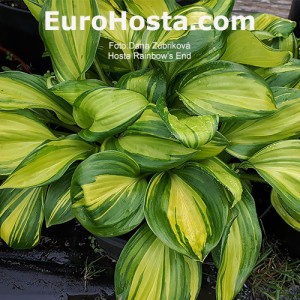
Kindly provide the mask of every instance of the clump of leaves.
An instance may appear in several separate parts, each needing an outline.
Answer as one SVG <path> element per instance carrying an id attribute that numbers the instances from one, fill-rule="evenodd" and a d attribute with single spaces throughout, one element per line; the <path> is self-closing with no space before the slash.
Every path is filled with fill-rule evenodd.
<path id="1" fill-rule="evenodd" d="M 256 14 L 256 30 L 216 31 L 192 30 L 198 17 L 223 15 L 230 17 L 234 0 L 203 1 L 184 7 L 171 0 L 150 1 L 136 0 L 132 1 L 31 0 L 25 2 L 40 23 L 40 32 L 52 61 L 55 76 L 49 78 L 17 72 L 0 72 L 0 174 L 4 180 L 0 187 L 0 236 L 10 246 L 16 248 L 29 248 L 38 244 L 43 221 L 48 226 L 63 223 L 75 217 L 92 234 L 104 237 L 118 236 L 136 230 L 122 252 L 115 271 L 115 286 L 117 299 L 195 299 L 201 287 L 203 261 L 211 252 L 218 270 L 216 289 L 218 299 L 234 299 L 256 264 L 261 244 L 261 232 L 249 181 L 253 177 L 272 186 L 272 204 L 283 219 L 296 230 L 300 230 L 300 122 L 300 78 L 298 42 L 293 32 L 296 23 L 272 15 Z M 145 18 L 154 12 L 160 15 L 163 10 L 174 16 L 185 16 L 189 21 L 188 30 L 163 32 L 122 30 L 119 23 L 114 30 L 106 29 L 100 32 L 92 30 L 45 31 L 45 12 L 54 10 L 65 16 L 100 15 L 107 17 L 111 11 L 119 18 L 122 10 L 127 10 L 132 15 L 141 14 Z M 181 49 L 155 47 L 160 43 L 176 45 L 191 44 L 191 59 L 177 59 L 175 54 Z M 109 60 L 109 43 L 124 44 L 123 59 Z M 136 52 L 143 54 L 157 54 L 151 60 L 148 55 L 135 57 Z M 131 47 L 142 43 L 151 45 L 142 49 Z"/>

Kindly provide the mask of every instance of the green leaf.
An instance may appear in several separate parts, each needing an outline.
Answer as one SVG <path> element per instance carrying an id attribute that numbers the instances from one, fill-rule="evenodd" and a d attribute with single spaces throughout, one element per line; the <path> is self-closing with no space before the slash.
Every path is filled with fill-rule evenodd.
<path id="1" fill-rule="evenodd" d="M 140 169 L 136 162 L 126 155 L 116 151 L 107 151 L 92 155 L 78 166 L 73 176 L 71 187 L 71 194 L 73 205 L 73 210 L 76 217 L 83 226 L 95 235 L 104 236 L 117 236 L 129 232 L 140 224 L 144 217 L 143 211 L 144 197 L 146 191 L 147 185 L 145 178 L 140 176 Z"/>
<path id="2" fill-rule="evenodd" d="M 154 69 L 144 69 L 139 71 L 130 72 L 122 76 L 118 82 L 116 86 L 117 88 L 130 90 L 141 94 L 150 102 L 156 103 L 157 99 L 161 97 L 165 97 L 167 92 L 166 80 L 163 74 Z"/>
<path id="3" fill-rule="evenodd" d="M 294 33 L 292 33 L 286 38 L 277 38 L 272 42 L 271 46 L 275 49 L 277 49 L 285 51 L 289 51 L 292 53 L 292 57 L 297 59 L 298 57 L 299 59 L 299 43 L 297 38 Z"/>
<path id="4" fill-rule="evenodd" d="M 219 242 L 223 233 L 226 224 L 228 213 L 228 206 L 226 193 L 221 184 L 205 171 L 196 163 L 188 163 L 181 168 L 155 175 L 150 182 L 148 187 L 145 208 L 145 216 L 148 224 L 157 237 L 163 241 L 166 245 L 175 250 L 194 259 L 203 261 L 208 254 Z"/>
<path id="5" fill-rule="evenodd" d="M 234 298 L 242 288 L 248 277 L 255 266 L 260 251 L 262 236 L 258 218 L 256 212 L 255 203 L 250 193 L 245 189 L 242 198 L 242 199 L 235 207 L 238 213 L 230 228 L 228 235 L 224 235 L 220 244 L 213 252 L 214 257 L 215 255 L 219 266 L 217 281 L 217 300 L 230 300 Z"/>
<path id="6" fill-rule="evenodd" d="M 201 0 L 197 2 L 194 4 L 202 5 L 202 6 L 210 8 L 214 13 L 215 16 L 223 15 L 224 16 L 230 17 L 235 1 L 233 0 Z"/>
<path id="7" fill-rule="evenodd" d="M 134 159 L 140 166 L 143 172 L 155 172 L 164 171 L 182 164 L 192 158 L 196 152 L 196 150 L 188 148 L 172 139 L 166 139 L 149 135 L 134 134 L 119 137 L 118 139 L 112 138 L 106 141 L 102 146 L 102 150 L 117 150 L 125 153 Z"/>
<path id="8" fill-rule="evenodd" d="M 212 257 L 215 265 L 217 269 L 220 268 L 221 262 L 222 257 L 221 256 L 225 243 L 227 242 L 227 238 L 233 223 L 236 218 L 238 214 L 238 210 L 234 207 L 233 207 L 229 210 L 228 214 L 227 223 L 224 230 L 222 237 L 219 243 L 212 251 Z"/>
<path id="9" fill-rule="evenodd" d="M 279 50 L 286 51 L 290 51 L 293 55 L 293 57 L 298 58 L 299 54 L 298 46 L 298 42 L 293 32 L 296 25 L 296 22 L 273 15 L 262 13 L 253 14 L 255 25 L 255 29 L 256 30 L 252 31 L 257 38 L 263 42 L 268 46 Z M 246 22 L 247 26 L 246 27 L 247 30 L 252 30 L 249 26 L 249 22 Z"/>
<path id="10" fill-rule="evenodd" d="M 218 115 L 224 118 L 235 118 L 250 119 L 260 117 L 270 113 L 276 109 L 272 93 L 270 89 L 267 85 L 259 76 L 242 66 L 234 63 L 222 61 L 215 61 L 196 68 L 189 72 L 182 78 L 178 81 L 178 93 L 180 98 L 187 107 L 194 113 L 198 115 Z"/>
<path id="11" fill-rule="evenodd" d="M 57 180 L 63 175 L 72 163 L 78 160 L 83 160 L 93 153 L 95 151 L 95 147 L 83 141 L 75 135 L 72 135 L 55 141 L 47 141 L 35 149 L 26 157 L 14 171 L 4 182 L 0 187 L 0 189 L 9 188 L 24 188 L 40 186 L 48 184 Z"/>
<path id="12" fill-rule="evenodd" d="M 84 139 L 88 141 L 97 141 L 116 134 L 123 131 L 138 118 L 149 103 L 143 95 L 133 91 L 114 88 L 106 88 L 104 87 L 85 92 L 77 98 L 74 104 L 74 118 L 77 124 L 84 129 L 78 134 Z"/>
<path id="13" fill-rule="evenodd" d="M 161 19 L 160 24 L 160 28 L 157 30 L 146 30 L 143 35 L 142 44 L 150 46 L 148 47 L 144 47 L 142 57 L 144 61 L 144 65 L 148 64 L 152 58 L 159 61 L 168 62 L 184 59 L 190 54 L 205 48 L 214 41 L 215 33 L 214 29 L 210 30 L 201 30 L 199 27 L 199 19 L 205 17 L 209 19 L 206 22 L 206 26 L 213 25 L 213 16 L 210 10 L 198 5 L 191 5 L 177 10 L 170 14 L 171 20 L 168 21 L 168 26 L 173 29 L 166 31 L 164 27 Z M 187 21 L 186 23 L 187 30 L 182 29 L 182 21 L 176 18 L 184 17 Z"/>
<path id="14" fill-rule="evenodd" d="M 108 39 L 104 38 L 102 34 L 96 56 L 97 61 L 99 65 L 105 72 L 110 73 L 114 73 L 123 74 L 134 70 L 133 63 L 133 55 L 130 49 L 129 58 L 128 60 L 126 55 L 125 57 L 122 49 L 114 49 L 114 46 L 111 45 L 112 42 Z M 127 46 L 125 43 L 126 47 L 125 52 L 129 47 L 129 43 Z M 110 55 L 113 55 L 113 59 L 112 59 Z M 120 33 L 120 31 L 116 30 L 115 31 Z"/>
<path id="15" fill-rule="evenodd" d="M 102 151 L 109 150 L 115 150 L 123 152 L 127 154 L 135 160 L 140 166 L 143 172 L 154 172 L 163 171 L 177 166 L 192 158 L 197 151 L 186 147 L 177 140 L 173 138 L 170 132 L 163 121 L 156 112 L 156 108 L 154 104 L 149 104 L 147 108 L 138 120 L 134 123 L 118 138 L 111 137 L 103 142 L 101 147 Z"/>
<path id="16" fill-rule="evenodd" d="M 253 16 L 255 20 L 255 30 L 258 31 L 266 31 L 270 33 L 274 37 L 284 37 L 286 38 L 292 33 L 296 26 L 296 22 L 276 16 L 271 14 L 263 13 L 255 13 L 257 14 L 253 14 Z M 249 29 L 248 27 L 245 28 Z"/>
<path id="17" fill-rule="evenodd" d="M 56 78 L 60 81 L 83 79 L 85 78 L 85 72 L 89 69 L 93 62 L 96 52 L 100 37 L 100 32 L 93 29 L 92 27 L 91 20 L 85 22 L 85 30 L 80 30 L 80 16 L 90 16 L 91 19 L 99 14 L 98 8 L 96 0 L 85 1 L 79 0 L 47 0 L 43 6 L 40 16 L 40 34 L 50 55 L 55 72 Z M 70 23 L 70 21 L 72 16 L 76 17 L 76 30 L 64 30 L 60 27 L 62 22 L 58 22 L 59 26 L 59 30 L 46 30 L 46 12 L 50 12 L 56 11 L 59 12 L 59 16 L 57 17 L 60 21 L 61 16 L 67 16 Z"/>
<path id="18" fill-rule="evenodd" d="M 104 86 L 107 86 L 107 84 L 99 80 L 93 79 L 89 79 L 85 80 L 71 80 L 67 81 L 57 84 L 50 88 L 50 91 L 54 93 L 56 95 L 62 98 L 71 105 L 73 105 L 78 96 L 79 96 L 85 92 L 97 88 Z"/>
<path id="19" fill-rule="evenodd" d="M 146 135 L 167 139 L 171 139 L 173 138 L 171 133 L 168 129 L 164 122 L 161 118 L 157 112 L 157 106 L 151 103 L 146 108 L 140 118 L 127 128 L 125 135 Z"/>
<path id="20" fill-rule="evenodd" d="M 278 87 L 299 88 L 300 86 L 300 61 L 295 59 L 284 65 L 272 68 L 268 68 L 268 69 L 263 68 L 255 70 L 255 72 L 265 79 L 269 86 L 274 87 Z"/>
<path id="21" fill-rule="evenodd" d="M 131 46 L 129 48 L 130 42 L 137 43 L 141 40 L 141 33 L 137 31 L 131 29 L 129 22 L 129 18 L 132 17 L 129 13 L 126 20 L 126 29 L 128 30 L 123 30 L 122 27 L 123 26 L 121 22 L 116 22 L 114 28 L 115 29 L 110 29 L 108 25 L 101 33 L 103 37 L 118 44 L 126 45 L 125 49 L 123 49 L 124 53 L 132 55 L 133 50 Z M 99 8 L 100 14 L 108 20 L 110 19 L 110 14 L 112 14 L 115 20 L 121 18 L 121 11 L 116 9 L 116 5 L 113 1 L 107 0 L 96 0 L 97 4 Z"/>
<path id="22" fill-rule="evenodd" d="M 214 157 L 218 155 L 224 151 L 228 145 L 228 141 L 221 133 L 217 132 L 210 142 L 202 146 L 201 147 L 199 151 L 193 156 L 193 160 L 198 161 L 209 158 Z"/>
<path id="23" fill-rule="evenodd" d="M 291 214 L 297 214 L 299 217 L 300 197 L 300 187 L 299 183 L 300 173 L 300 140 L 288 140 L 274 143 L 264 148 L 255 154 L 246 162 L 241 165 L 242 168 L 254 168 L 265 181 L 270 184 L 279 195 L 286 210 Z"/>
<path id="24" fill-rule="evenodd" d="M 17 249 L 28 249 L 34 247 L 39 243 L 40 235 L 44 217 L 43 208 L 47 187 L 38 187 L 40 188 L 22 189 L 8 189 L 0 190 L 0 237 L 11 247 Z"/>
<path id="25" fill-rule="evenodd" d="M 204 145 L 208 143 L 213 137 L 217 131 L 219 119 L 218 116 L 192 116 L 188 114 L 181 111 L 181 110 L 176 113 L 176 111 L 171 114 L 168 109 L 165 102 L 163 100 L 159 100 L 157 104 L 157 109 L 161 117 L 172 134 L 186 147 L 196 149 L 200 149 Z"/>
<path id="26" fill-rule="evenodd" d="M 121 11 L 126 10 L 125 4 L 123 0 L 101 0 L 101 2 L 100 2 L 100 0 L 98 2 L 98 6 L 99 6 L 102 1 L 103 2 L 107 4 L 111 5 L 112 8 L 117 11 Z"/>
<path id="27" fill-rule="evenodd" d="M 218 60 L 223 54 L 225 50 L 226 46 L 226 41 L 227 37 L 225 33 L 222 33 L 209 44 L 204 48 L 192 53 L 190 59 L 184 59 L 173 62 L 164 62 L 154 61 L 154 63 L 160 67 L 164 72 L 166 77 L 170 82 L 174 78 L 179 74 L 186 72 L 186 71 L 194 68 L 209 62 Z"/>
<path id="28" fill-rule="evenodd" d="M 133 15 L 137 15 L 142 16 L 146 19 L 151 16 L 160 16 L 165 12 L 171 13 L 172 11 L 176 10 L 179 6 L 175 0 L 164 0 L 155 2 L 151 1 L 143 0 L 124 0 L 124 2 L 126 6 L 128 11 Z"/>
<path id="29" fill-rule="evenodd" d="M 289 200 L 282 197 L 281 197 L 273 190 L 272 189 L 271 198 L 271 202 L 273 206 L 282 219 L 290 226 L 295 229 L 295 230 L 300 231 L 300 200 L 299 202 L 297 211 L 292 211 L 288 209 L 289 205 Z"/>
<path id="30" fill-rule="evenodd" d="M 221 59 L 223 60 L 235 62 L 237 63 L 266 68 L 278 66 L 288 62 L 290 60 L 291 56 L 290 52 L 277 50 L 267 46 L 256 37 L 252 32 L 245 30 L 235 30 L 237 31 L 232 31 L 227 40 L 227 47 L 225 52 Z"/>
<path id="31" fill-rule="evenodd" d="M 42 9 L 43 3 L 44 5 L 44 0 L 24 0 L 24 2 L 30 11 L 33 16 L 34 16 L 36 20 L 39 20 L 39 17 Z"/>
<path id="32" fill-rule="evenodd" d="M 0 111 L 0 144 L 1 142 L 0 151 L 0 175 L 9 175 L 30 152 L 48 139 L 56 140 L 56 138 L 50 130 L 43 124 L 39 121 L 35 115 L 26 110 L 21 110 L 17 111 Z"/>
<path id="33" fill-rule="evenodd" d="M 274 90 L 275 97 L 277 104 L 277 110 L 273 113 L 265 117 L 256 120 L 228 122 L 222 124 L 222 126 L 220 130 L 230 142 L 226 150 L 227 152 L 236 157 L 246 159 L 267 145 L 277 141 L 300 135 L 300 125 L 299 121 L 300 105 L 300 91 L 295 89 L 278 88 Z"/>
<path id="34" fill-rule="evenodd" d="M 235 206 L 241 199 L 243 188 L 241 183 L 236 173 L 226 164 L 216 157 L 213 158 L 199 161 L 198 166 L 209 173 L 212 176 L 220 183 L 230 192 L 231 196 L 229 199 L 232 206 Z"/>
<path id="35" fill-rule="evenodd" d="M 55 112 L 56 115 L 63 121 L 68 124 L 74 124 L 74 119 L 73 121 L 71 106 L 60 98 L 48 91 L 44 78 L 38 76 L 26 74 L 26 73 L 15 71 L 0 72 L 0 110 L 14 110 L 28 108 L 38 108 L 47 109 Z"/>
<path id="36" fill-rule="evenodd" d="M 62 224 L 69 221 L 74 218 L 74 214 L 72 210 L 72 205 L 70 193 L 70 188 L 72 177 L 77 165 L 73 165 L 75 166 L 71 166 L 61 178 L 49 185 L 45 202 L 44 210 L 46 225 L 48 227 L 59 224 Z"/>
<path id="37" fill-rule="evenodd" d="M 127 30 L 123 30 L 123 26 L 121 22 L 117 22 L 114 27 L 114 29 L 110 29 L 108 25 L 101 33 L 101 38 L 101 39 L 97 56 L 99 61 L 105 63 L 104 69 L 116 72 L 122 71 L 128 72 L 129 70 L 133 71 L 135 69 L 133 63 L 133 53 L 139 44 L 140 46 L 143 31 L 132 30 L 129 22 L 129 18 L 132 17 L 129 13 L 125 21 Z M 109 15 L 112 13 L 114 19 L 121 19 L 121 10 L 116 10 L 116 3 L 109 1 L 97 0 L 98 7 L 101 14 L 106 20 L 110 20 L 111 16 Z M 113 60 L 107 57 L 111 54 L 120 54 L 125 55 L 123 59 Z M 115 50 L 113 46 L 108 42 L 112 41 L 118 45 L 122 45 L 123 49 Z M 102 43 L 103 39 L 102 38 L 103 37 L 107 40 Z"/>
<path id="38" fill-rule="evenodd" d="M 138 300 L 136 299 L 151 300 L 156 299 L 165 300 L 169 299 L 176 300 L 192 300 L 196 299 L 201 286 L 202 274 L 201 264 L 169 248 L 160 241 L 145 224 L 137 232 L 129 241 L 123 250 L 116 266 L 115 277 L 115 281 L 116 295 L 117 299 Z"/>

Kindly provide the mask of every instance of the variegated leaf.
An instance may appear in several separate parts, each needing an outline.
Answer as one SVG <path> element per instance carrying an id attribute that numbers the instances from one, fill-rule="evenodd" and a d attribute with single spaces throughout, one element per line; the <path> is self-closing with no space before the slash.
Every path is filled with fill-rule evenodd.
<path id="1" fill-rule="evenodd" d="M 129 18 L 132 16 L 128 14 L 126 21 L 125 19 L 126 25 L 127 30 L 123 30 L 123 26 L 121 22 L 116 22 L 113 30 L 107 26 L 101 33 L 103 37 L 118 44 L 125 45 L 123 52 L 127 54 L 132 55 L 132 47 L 129 47 L 130 43 L 138 44 L 141 38 L 141 32 L 137 31 L 131 29 L 129 22 Z M 100 14 L 108 20 L 110 19 L 110 14 L 112 14 L 115 20 L 121 18 L 121 12 L 115 9 L 115 4 L 113 1 L 105 0 L 96 0 L 99 10 Z"/>
<path id="2" fill-rule="evenodd" d="M 129 12 L 133 15 L 137 15 L 142 16 L 146 19 L 151 16 L 160 16 L 164 13 L 166 12 L 170 13 L 180 7 L 175 0 L 163 0 L 155 2 L 151 1 L 143 0 L 124 0 L 124 2 Z"/>
<path id="3" fill-rule="evenodd" d="M 8 189 L 0 190 L 0 237 L 11 247 L 18 249 L 28 249 L 37 245 L 39 241 L 44 217 L 43 209 L 44 205 L 44 200 L 46 195 L 47 187 L 38 187 L 40 188 L 22 189 Z"/>
<path id="4" fill-rule="evenodd" d="M 273 113 L 265 117 L 254 120 L 229 122 L 223 123 L 220 131 L 230 142 L 226 150 L 227 152 L 236 157 L 246 159 L 267 145 L 277 141 L 300 135 L 300 125 L 299 121 L 300 105 L 300 91 L 295 89 L 279 88 L 273 90 L 277 104 L 277 110 Z"/>
<path id="5" fill-rule="evenodd" d="M 107 86 L 107 84 L 99 80 L 93 79 L 89 79 L 85 80 L 71 80 L 67 81 L 57 84 L 50 88 L 50 91 L 54 93 L 56 95 L 62 98 L 66 101 L 71 105 L 73 105 L 78 96 L 79 96 L 85 92 L 103 86 Z"/>
<path id="6" fill-rule="evenodd" d="M 213 252 L 213 254 L 218 263 L 217 291 L 217 300 L 232 300 L 242 288 L 245 282 L 255 266 L 259 253 L 261 245 L 262 235 L 256 211 L 254 200 L 249 192 L 245 189 L 241 200 L 235 207 L 238 213 L 231 226 L 228 234 L 224 235 L 220 244 Z"/>
<path id="7" fill-rule="evenodd" d="M 85 73 L 93 63 L 100 37 L 100 31 L 94 30 L 91 21 L 93 17 L 99 15 L 97 0 L 84 1 L 80 0 L 47 0 L 44 4 L 40 16 L 40 33 L 46 47 L 50 54 L 56 77 L 60 81 L 83 79 L 85 78 Z M 76 17 L 76 22 L 71 26 L 69 22 L 67 26 L 71 27 L 74 26 L 71 30 L 65 30 L 60 26 L 62 26 L 61 22 L 55 23 L 59 30 L 49 30 L 46 26 L 46 16 L 47 12 L 58 12 L 59 14 L 58 19 L 61 20 L 61 16 L 67 16 L 69 21 Z M 85 29 L 82 30 L 80 22 L 80 16 L 90 16 L 90 20 L 85 20 Z"/>
<path id="8" fill-rule="evenodd" d="M 255 154 L 247 161 L 241 164 L 241 168 L 254 168 L 265 181 L 270 184 L 283 200 L 284 206 L 291 214 L 299 214 L 300 202 L 300 140 L 287 140 L 274 143 L 264 148 Z"/>
<path id="9" fill-rule="evenodd" d="M 209 8 L 213 11 L 215 16 L 217 16 L 221 15 L 226 16 L 229 18 L 231 15 L 232 10 L 235 2 L 234 0 L 201 0 L 195 3 L 196 4 L 201 5 Z"/>
<path id="10" fill-rule="evenodd" d="M 209 62 L 218 60 L 223 54 L 225 52 L 227 35 L 223 32 L 218 35 L 218 38 L 216 38 L 209 44 L 204 48 L 191 54 L 191 57 L 188 59 L 184 59 L 173 62 L 165 62 L 153 61 L 154 64 L 159 66 L 163 70 L 165 75 L 169 82 L 173 79 L 179 74 L 186 72 L 186 71 L 194 68 Z"/>
<path id="11" fill-rule="evenodd" d="M 117 88 L 126 89 L 137 92 L 141 94 L 150 102 L 156 103 L 157 100 L 161 97 L 165 97 L 167 92 L 166 80 L 163 74 L 154 69 L 144 69 L 124 74 L 118 82 L 116 86 Z"/>
<path id="12" fill-rule="evenodd" d="M 62 177 L 56 181 L 49 185 L 45 202 L 44 210 L 46 225 L 48 227 L 59 224 L 62 224 L 74 218 L 74 214 L 72 210 L 72 205 L 70 193 L 70 187 L 73 174 L 78 164 L 70 167 Z"/>
<path id="13" fill-rule="evenodd" d="M 1 142 L 0 151 L 0 175 L 9 175 L 30 152 L 48 139 L 56 140 L 55 135 L 43 124 L 39 121 L 37 117 L 29 111 L 25 110 L 19 110 L 17 111 L 0 111 L 0 144 Z"/>
<path id="14" fill-rule="evenodd" d="M 71 106 L 60 98 L 56 96 L 48 90 L 44 78 L 38 76 L 26 74 L 26 73 L 15 71 L 8 71 L 0 74 L 0 110 L 14 110 L 28 108 L 36 108 L 47 109 L 55 112 L 58 117 L 67 124 L 74 124 L 74 119 L 73 121 Z"/>
<path id="15" fill-rule="evenodd" d="M 104 38 L 102 34 L 100 41 L 97 52 L 96 57 L 97 62 L 100 68 L 107 73 L 116 73 L 123 74 L 134 70 L 133 63 L 133 55 L 131 50 L 129 54 L 129 59 L 124 59 L 124 53 L 122 49 L 114 49 L 112 45 L 116 45 L 113 42 L 106 38 Z M 117 32 L 122 33 L 118 29 L 112 32 Z M 125 51 L 129 46 L 127 44 Z M 113 60 L 111 56 L 111 55 L 113 55 Z"/>
<path id="16" fill-rule="evenodd" d="M 208 254 L 219 242 L 223 233 L 226 224 L 228 213 L 228 207 L 227 196 L 225 191 L 221 184 L 205 171 L 204 172 L 198 163 L 186 163 L 183 167 L 155 175 L 152 179 L 148 187 L 145 208 L 145 215 L 147 222 L 155 235 L 171 248 L 194 259 L 203 261 Z"/>
<path id="17" fill-rule="evenodd" d="M 97 141 L 116 134 L 123 131 L 138 118 L 149 103 L 145 97 L 139 93 L 133 91 L 114 88 L 108 88 L 104 87 L 85 92 L 77 98 L 74 104 L 74 118 L 77 124 L 82 128 L 83 128 L 79 134 L 82 138 L 88 141 Z"/>
<path id="18" fill-rule="evenodd" d="M 115 10 L 120 11 L 126 10 L 126 9 L 125 5 L 124 0 L 103 0 L 103 2 L 105 2 L 111 5 Z"/>
<path id="19" fill-rule="evenodd" d="M 117 150 L 125 153 L 134 159 L 140 166 L 143 172 L 153 172 L 164 171 L 177 166 L 191 159 L 197 151 L 191 148 L 187 148 L 182 144 L 171 139 L 165 139 L 148 135 L 133 134 L 120 137 L 118 139 L 114 138 L 107 140 L 102 149 L 109 150 Z"/>
<path id="20" fill-rule="evenodd" d="M 291 20 L 282 18 L 275 15 L 264 13 L 254 13 L 253 16 L 255 20 L 255 30 L 258 31 L 266 31 L 270 33 L 274 37 L 282 37 L 286 38 L 292 33 L 296 26 L 296 22 L 292 21 Z M 251 29 L 248 27 L 246 27 L 247 30 Z"/>
<path id="21" fill-rule="evenodd" d="M 0 187 L 0 189 L 9 188 L 26 188 L 40 186 L 52 183 L 60 178 L 64 174 L 71 164 L 78 160 L 83 160 L 89 156 L 95 151 L 95 147 L 82 140 L 76 135 L 72 135 L 55 141 L 47 141 L 32 151 L 18 166 L 14 171 L 4 182 Z"/>
<path id="22" fill-rule="evenodd" d="M 278 66 L 288 62 L 291 57 L 290 51 L 282 51 L 274 49 L 266 45 L 257 38 L 252 32 L 245 30 L 235 30 L 237 31 L 232 31 L 227 40 L 227 47 L 225 52 L 221 59 L 224 60 L 238 63 L 248 65 L 267 68 Z"/>
<path id="23" fill-rule="evenodd" d="M 177 166 L 192 158 L 197 151 L 193 149 L 184 146 L 180 142 L 173 138 L 170 132 L 162 120 L 156 112 L 156 108 L 154 104 L 149 104 L 147 108 L 138 120 L 130 126 L 128 128 L 119 138 L 110 138 L 104 141 L 101 147 L 102 151 L 109 150 L 117 150 L 126 153 L 138 163 L 143 171 L 148 172 L 152 172 L 163 171 Z"/>
<path id="24" fill-rule="evenodd" d="M 143 113 L 138 120 L 134 122 L 131 126 L 128 127 L 125 134 L 128 135 L 146 135 L 167 139 L 171 139 L 173 138 L 171 133 L 157 112 L 157 110 L 156 105 L 150 103 L 144 111 Z"/>
<path id="25" fill-rule="evenodd" d="M 217 132 L 210 142 L 202 146 L 201 147 L 199 151 L 193 156 L 193 160 L 199 161 L 205 159 L 217 156 L 218 155 L 224 151 L 228 145 L 228 141 L 221 133 Z"/>
<path id="26" fill-rule="evenodd" d="M 258 74 L 265 79 L 268 84 L 272 87 L 281 87 L 296 88 L 300 89 L 300 61 L 295 59 L 293 60 L 292 60 L 286 64 L 277 67 L 265 69 L 266 68 L 257 69 L 256 72 Z"/>
<path id="27" fill-rule="evenodd" d="M 151 300 L 156 299 L 165 300 L 169 299 L 176 300 L 195 300 L 200 289 L 202 278 L 202 271 L 201 264 L 169 248 L 158 239 L 151 231 L 147 225 L 143 225 L 129 241 L 123 250 L 117 264 L 115 274 L 115 281 L 116 295 L 117 299 L 138 300 Z"/>
<path id="28" fill-rule="evenodd" d="M 39 19 L 43 4 L 44 4 L 44 0 L 23 0 L 26 5 L 30 11 L 33 16 L 34 16 L 36 20 L 40 20 Z"/>
<path id="29" fill-rule="evenodd" d="M 258 76 L 245 67 L 234 63 L 222 61 L 215 61 L 196 68 L 186 74 L 178 83 L 178 93 L 180 98 L 187 107 L 193 112 L 198 115 L 219 115 L 224 118 L 237 118 L 248 119 L 260 117 L 273 112 L 276 108 L 272 92 L 265 82 Z"/>
<path id="30" fill-rule="evenodd" d="M 186 147 L 195 149 L 199 149 L 210 141 L 217 132 L 219 120 L 218 116 L 208 115 L 210 116 L 192 116 L 188 114 L 181 111 L 175 111 L 171 114 L 168 109 L 165 102 L 161 98 L 157 103 L 157 110 L 159 114 L 172 134 Z"/>
<path id="31" fill-rule="evenodd" d="M 242 185 L 236 173 L 226 164 L 222 161 L 216 157 L 208 159 L 199 161 L 198 166 L 209 173 L 211 175 L 218 181 L 230 192 L 231 196 L 228 200 L 230 200 L 231 205 L 234 206 L 241 200 L 243 189 Z"/>
<path id="32" fill-rule="evenodd" d="M 165 30 L 161 20 L 159 30 L 146 30 L 143 35 L 142 43 L 150 47 L 144 47 L 143 52 L 143 66 L 147 66 L 152 58 L 159 61 L 168 62 L 186 59 L 188 55 L 205 48 L 214 41 L 215 33 L 215 29 L 207 30 L 199 29 L 199 19 L 206 18 L 205 26 L 213 26 L 213 16 L 210 10 L 198 5 L 191 5 L 179 9 L 170 14 L 171 19 L 168 23 L 170 30 Z M 181 18 L 184 18 L 186 24 L 183 26 Z M 186 30 L 183 28 L 185 27 L 189 28 Z M 181 44 L 181 48 L 177 46 Z"/>
<path id="33" fill-rule="evenodd" d="M 143 31 L 133 30 L 131 28 L 129 19 L 132 15 L 128 14 L 127 17 L 123 23 L 119 22 L 116 22 L 114 28 L 112 29 L 108 26 L 103 30 L 101 32 L 101 39 L 97 56 L 100 65 L 104 60 L 105 64 L 103 66 L 106 70 L 117 72 L 121 71 L 126 72 L 135 70 L 133 62 L 133 53 L 138 46 L 141 42 L 142 36 Z M 110 19 L 112 14 L 114 19 L 120 19 L 122 13 L 120 10 L 116 10 L 116 4 L 114 1 L 102 0 L 96 0 L 99 8 L 100 14 L 108 20 Z M 112 54 L 120 54 L 125 55 L 124 59 L 112 60 L 107 57 Z M 123 49 L 114 49 L 113 43 L 118 45 L 122 45 Z M 125 24 L 127 30 L 124 31 L 123 24 Z M 103 38 L 102 37 L 106 38 L 103 44 L 102 42 Z"/>
<path id="34" fill-rule="evenodd" d="M 107 151 L 92 155 L 78 166 L 73 176 L 71 187 L 72 206 L 75 216 L 84 227 L 95 235 L 104 236 L 117 236 L 129 232 L 140 224 L 144 217 L 143 211 L 144 197 L 146 191 L 147 183 L 146 179 L 140 175 L 140 169 L 136 162 L 126 155 L 116 151 Z"/>
<path id="35" fill-rule="evenodd" d="M 289 209 L 289 205 L 288 200 L 284 198 L 279 196 L 278 193 L 273 190 L 272 189 L 271 198 L 271 202 L 276 211 L 280 216 L 287 224 L 293 228 L 298 231 L 300 231 L 300 200 L 299 202 L 297 211 L 293 211 Z"/>
<path id="36" fill-rule="evenodd" d="M 287 51 L 291 52 L 293 58 L 298 59 L 299 59 L 299 43 L 297 38 L 294 33 L 292 33 L 286 38 L 277 38 L 272 42 L 271 47 L 275 49 L 278 49 L 282 51 Z"/>

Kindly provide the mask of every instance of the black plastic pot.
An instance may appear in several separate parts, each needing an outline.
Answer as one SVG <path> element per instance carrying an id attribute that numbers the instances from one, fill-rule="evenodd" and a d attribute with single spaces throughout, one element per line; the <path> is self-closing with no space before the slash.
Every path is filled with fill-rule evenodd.
<path id="1" fill-rule="evenodd" d="M 289 19 L 290 19 L 297 22 L 297 26 L 295 30 L 295 33 L 297 37 L 300 37 L 300 0 L 293 0 L 290 11 L 289 15 Z"/>
<path id="2" fill-rule="evenodd" d="M 127 242 L 127 240 L 120 238 L 115 238 L 117 237 L 112 238 L 108 238 L 98 237 L 96 235 L 96 239 L 100 247 L 108 253 L 109 253 L 110 256 L 116 260 L 118 260 L 119 257 L 124 247 Z"/>
<path id="3" fill-rule="evenodd" d="M 45 49 L 42 41 L 39 35 L 38 27 L 38 23 L 34 18 L 29 11 L 11 7 L 0 3 L 0 46 L 10 51 L 22 59 L 27 64 L 31 66 L 34 73 L 44 74 L 50 67 L 50 61 L 46 58 L 42 58 Z M 0 66 L 6 65 L 5 57 L 1 54 Z"/>

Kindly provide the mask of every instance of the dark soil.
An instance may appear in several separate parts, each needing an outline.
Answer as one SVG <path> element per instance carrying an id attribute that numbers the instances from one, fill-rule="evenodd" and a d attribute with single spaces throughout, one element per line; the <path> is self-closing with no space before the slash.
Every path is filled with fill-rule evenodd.
<path id="1" fill-rule="evenodd" d="M 0 0 L 0 3 L 5 5 L 20 9 L 27 10 L 28 10 L 27 7 L 22 0 Z"/>
<path id="2" fill-rule="evenodd" d="M 43 53 L 46 51 L 42 40 L 39 35 L 38 23 L 32 15 L 27 11 L 25 11 L 26 7 L 22 1 L 18 0 L 0 0 L 0 71 L 10 69 L 23 71 L 29 73 L 34 73 L 42 75 L 46 73 L 48 70 L 52 70 L 50 59 L 49 57 L 43 57 Z M 12 10 L 11 7 L 15 7 Z"/>
<path id="3" fill-rule="evenodd" d="M 33 249 L 29 250 L 13 250 L 0 241 L 0 300 L 13 299 L 21 300 L 30 299 L 41 299 L 42 294 L 44 300 L 56 299 L 81 300 L 85 299 L 110 300 L 115 299 L 113 287 L 113 276 L 115 265 L 115 261 L 99 248 L 93 237 L 79 225 L 75 221 L 70 223 L 43 230 L 43 236 L 39 245 Z"/>
<path id="4" fill-rule="evenodd" d="M 13 53 L 9 50 L 5 48 L 0 44 L 0 71 L 14 70 L 18 71 L 22 71 L 28 73 L 32 73 L 34 70 L 30 63 L 28 64 L 19 57 Z"/>

